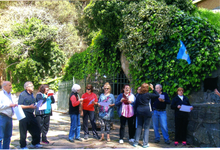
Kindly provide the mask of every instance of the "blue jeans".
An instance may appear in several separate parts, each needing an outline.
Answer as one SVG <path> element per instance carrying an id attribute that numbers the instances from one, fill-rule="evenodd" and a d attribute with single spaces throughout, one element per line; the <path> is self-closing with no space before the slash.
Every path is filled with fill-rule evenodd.
<path id="1" fill-rule="evenodd" d="M 80 132 L 81 128 L 80 119 L 80 114 L 70 114 L 70 117 L 71 121 L 69 135 L 69 139 L 72 140 L 74 139 L 74 135 L 76 140 L 77 139 L 81 138 L 80 137 Z"/>
<path id="2" fill-rule="evenodd" d="M 142 129 L 143 128 L 144 128 L 143 139 L 143 146 L 144 146 L 148 145 L 149 137 L 149 131 L 151 118 L 150 118 L 146 116 L 141 115 L 137 115 L 137 121 L 138 123 L 135 135 L 135 139 L 134 144 L 137 145 L 138 145 L 138 144 L 140 137 Z"/>
<path id="3" fill-rule="evenodd" d="M 9 149 L 10 141 L 11 141 L 12 131 L 12 118 L 9 117 L 5 115 L 0 114 L 0 149 Z M 2 145 L 2 139 L 3 141 L 3 148 Z"/>
<path id="4" fill-rule="evenodd" d="M 152 117 L 153 123 L 154 132 L 155 136 L 155 140 L 156 140 L 160 141 L 159 126 L 159 122 L 160 124 L 160 125 L 163 136 L 165 142 L 168 141 L 169 141 L 169 137 L 167 123 L 167 118 L 166 111 L 160 111 L 154 110 L 153 113 Z"/>

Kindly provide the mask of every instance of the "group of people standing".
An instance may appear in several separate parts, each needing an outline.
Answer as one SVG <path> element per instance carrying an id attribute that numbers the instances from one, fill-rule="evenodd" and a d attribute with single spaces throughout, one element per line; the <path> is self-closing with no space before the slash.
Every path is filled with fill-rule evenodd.
<path id="1" fill-rule="evenodd" d="M 2 85 L 2 90 L 0 93 L 0 145 L 0 149 L 9 149 L 10 141 L 12 134 L 12 117 L 14 113 L 13 107 L 17 107 L 19 104 L 22 109 L 26 117 L 20 120 L 19 121 L 20 143 L 20 149 L 28 149 L 26 141 L 27 135 L 28 130 L 32 137 L 31 146 L 33 148 L 40 148 L 43 146 L 39 143 L 41 141 L 46 144 L 50 143 L 49 142 L 46 136 L 49 128 L 50 116 L 52 115 L 52 111 L 51 104 L 55 102 L 53 95 L 48 95 L 49 86 L 46 84 L 41 85 L 35 99 L 33 94 L 34 86 L 32 82 L 28 81 L 24 84 L 24 90 L 19 96 L 18 100 L 18 104 L 14 104 L 12 100 L 11 94 L 12 86 L 10 81 L 4 81 Z M 35 104 L 41 100 L 42 102 L 41 107 L 43 104 L 47 105 L 46 109 L 40 110 Z M 3 146 L 1 145 L 3 140 Z"/>
<path id="2" fill-rule="evenodd" d="M 158 84 L 155 87 L 151 84 L 143 83 L 137 90 L 137 94 L 132 94 L 131 89 L 129 85 L 124 85 L 123 89 L 116 99 L 112 93 L 111 95 L 111 87 L 109 83 L 105 83 L 104 88 L 104 93 L 101 94 L 98 99 L 95 93 L 93 93 L 93 87 L 90 83 L 86 87 L 86 93 L 84 93 L 80 99 L 78 92 L 79 93 L 81 89 L 80 85 L 76 84 L 72 85 L 72 92 L 69 98 L 69 111 L 71 123 L 70 122 L 69 141 L 72 142 L 76 140 L 82 141 L 80 134 L 81 127 L 80 120 L 80 116 L 83 116 L 83 122 L 84 140 L 87 140 L 89 135 L 88 126 L 88 118 L 92 126 L 92 130 L 93 138 L 103 141 L 105 140 L 105 131 L 107 135 L 106 139 L 108 143 L 111 141 L 110 136 L 111 119 L 113 118 L 114 106 L 117 106 L 117 112 L 120 119 L 119 143 L 124 143 L 123 139 L 125 134 L 125 126 L 127 121 L 128 123 L 129 140 L 135 148 L 139 143 L 140 136 L 143 134 L 143 147 L 145 148 L 149 146 L 149 131 L 151 119 L 152 118 L 155 137 L 155 141 L 156 143 L 160 142 L 159 125 L 160 125 L 165 143 L 170 145 L 168 130 L 167 126 L 166 105 L 171 103 L 171 109 L 175 109 L 175 140 L 174 144 L 177 145 L 181 142 L 186 146 L 186 138 L 188 119 L 188 112 L 179 111 L 182 105 L 190 105 L 189 100 L 186 96 L 183 95 L 184 91 L 181 87 L 177 89 L 177 96 L 173 98 L 172 103 L 170 101 L 168 94 L 162 91 L 162 85 Z M 14 104 L 11 95 L 12 86 L 10 81 L 4 81 L 2 85 L 2 90 L 0 93 L 0 148 L 9 149 L 10 141 L 12 134 L 12 115 L 14 114 L 13 107 L 20 105 L 23 110 L 26 117 L 19 121 L 20 141 L 20 145 L 21 149 L 27 149 L 26 142 L 27 130 L 32 136 L 31 148 L 41 148 L 40 140 L 47 145 L 49 142 L 46 137 L 49 127 L 50 117 L 52 114 L 51 104 L 55 102 L 53 95 L 48 94 L 49 86 L 46 84 L 41 85 L 35 99 L 33 94 L 34 88 L 33 83 L 29 81 L 24 84 L 24 91 L 19 95 L 18 104 Z M 99 120 L 101 124 L 101 138 L 96 131 L 95 114 L 94 105 L 97 105 L 99 109 Z M 46 109 L 41 110 L 35 104 L 42 100 L 42 105 L 46 103 Z M 149 87 L 154 92 L 149 94 Z M 142 128 L 145 131 L 142 133 Z M 215 92 L 220 95 L 216 90 Z M 192 111 L 193 107 L 190 108 Z"/>
<path id="3" fill-rule="evenodd" d="M 132 94 L 131 89 L 129 85 L 124 85 L 124 86 L 121 92 L 115 100 L 114 96 L 111 92 L 111 85 L 107 82 L 104 86 L 104 93 L 100 95 L 98 100 L 96 94 L 93 93 L 93 88 L 91 84 L 86 85 L 86 93 L 82 95 L 82 98 L 79 97 L 80 85 L 76 84 L 73 85 L 72 90 L 69 101 L 69 110 L 71 121 L 71 125 L 69 135 L 69 141 L 74 143 L 74 139 L 82 141 L 80 137 L 80 113 L 83 118 L 83 122 L 84 140 L 88 139 L 89 132 L 88 131 L 88 117 L 89 117 L 92 128 L 93 137 L 101 141 L 105 140 L 104 136 L 105 130 L 107 134 L 107 141 L 110 142 L 110 123 L 113 116 L 113 112 L 114 108 L 113 106 L 117 106 L 117 112 L 120 119 L 119 143 L 124 143 L 125 127 L 127 121 L 128 123 L 129 142 L 133 143 L 134 148 L 139 144 L 139 140 L 143 129 L 144 129 L 143 136 L 143 147 L 146 148 L 149 146 L 149 132 L 151 117 L 153 121 L 153 125 L 155 136 L 155 143 L 160 142 L 159 125 L 160 125 L 165 143 L 170 144 L 167 124 L 166 105 L 172 103 L 170 108 L 175 110 L 175 140 L 174 144 L 177 146 L 181 141 L 183 145 L 186 145 L 186 138 L 188 119 L 188 113 L 186 112 L 180 111 L 181 105 L 190 105 L 189 101 L 187 97 L 183 95 L 184 90 L 181 87 L 177 89 L 177 96 L 173 99 L 171 103 L 169 97 L 167 93 L 162 91 L 162 85 L 158 84 L 154 88 L 152 84 L 143 83 L 137 90 L 137 94 Z M 99 109 L 99 119 L 101 123 L 101 136 L 100 138 L 96 130 L 94 107 L 94 105 L 98 105 Z M 154 92 L 149 94 L 149 87 Z M 190 108 L 192 111 L 193 107 Z"/>

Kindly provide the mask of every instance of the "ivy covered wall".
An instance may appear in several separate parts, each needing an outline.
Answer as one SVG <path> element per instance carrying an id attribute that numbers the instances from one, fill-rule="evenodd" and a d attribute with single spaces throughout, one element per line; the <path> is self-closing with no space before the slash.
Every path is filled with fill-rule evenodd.
<path id="1" fill-rule="evenodd" d="M 128 1 L 119 0 L 105 1 L 91 1 L 84 11 L 84 16 L 80 19 L 84 25 L 80 31 L 88 38 L 89 48 L 84 53 L 84 57 L 78 58 L 82 60 L 74 63 L 78 66 L 78 62 L 85 65 L 82 66 L 81 75 L 86 75 L 91 74 L 97 71 L 100 74 L 108 74 L 114 72 L 121 72 L 120 56 L 122 52 L 125 54 L 130 65 L 129 70 L 135 85 L 139 86 L 144 82 L 155 84 L 160 82 L 163 86 L 163 88 L 172 98 L 176 93 L 176 88 L 182 86 L 185 90 L 185 95 L 187 95 L 192 91 L 198 90 L 202 81 L 204 80 L 206 76 L 211 76 L 212 71 L 216 70 L 219 63 L 219 49 L 220 51 L 219 29 L 205 18 L 201 18 L 199 14 L 194 12 L 196 9 L 191 2 L 186 0 L 166 1 L 161 0 L 155 1 L 150 0 Z M 191 60 L 191 64 L 188 64 L 187 61 L 176 58 L 180 47 L 180 39 L 184 43 Z M 76 75 L 78 71 L 72 70 L 71 75 Z M 70 68 L 66 67 L 66 70 L 71 70 Z M 92 35 L 92 40 L 89 39 Z"/>

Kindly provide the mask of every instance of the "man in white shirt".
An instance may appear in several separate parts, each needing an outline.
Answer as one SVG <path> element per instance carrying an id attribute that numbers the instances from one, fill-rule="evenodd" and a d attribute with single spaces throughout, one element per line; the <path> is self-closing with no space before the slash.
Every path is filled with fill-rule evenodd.
<path id="1" fill-rule="evenodd" d="M 11 95 L 12 86 L 11 82 L 7 81 L 4 81 L 2 85 L 3 90 L 0 93 L 0 149 L 9 149 L 10 142 L 12 134 L 12 119 L 13 113 L 14 113 L 12 108 L 17 106 L 17 104 L 14 104 L 12 100 Z M 3 147 L 2 144 L 2 140 L 3 142 Z"/>

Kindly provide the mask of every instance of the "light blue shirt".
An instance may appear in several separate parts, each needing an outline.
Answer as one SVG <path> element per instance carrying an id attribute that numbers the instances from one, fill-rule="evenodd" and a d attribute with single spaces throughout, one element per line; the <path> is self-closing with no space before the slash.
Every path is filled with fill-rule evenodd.
<path id="1" fill-rule="evenodd" d="M 12 101 L 11 93 L 9 93 L 3 89 L 4 94 Z"/>

